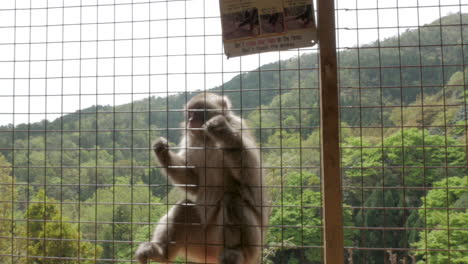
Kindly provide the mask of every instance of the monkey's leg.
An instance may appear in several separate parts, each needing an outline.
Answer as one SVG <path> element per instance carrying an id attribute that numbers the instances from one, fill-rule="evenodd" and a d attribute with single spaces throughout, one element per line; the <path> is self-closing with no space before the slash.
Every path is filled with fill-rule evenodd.
<path id="1" fill-rule="evenodd" d="M 220 256 L 220 264 L 249 264 L 258 263 L 261 252 L 262 246 L 261 223 L 251 206 L 244 202 L 241 196 L 236 193 L 225 193 L 223 200 L 224 214 L 223 218 L 224 240 L 224 249 Z"/>
<path id="2" fill-rule="evenodd" d="M 240 195 L 233 193 L 225 193 L 223 200 L 223 210 L 224 212 L 223 217 L 224 239 L 224 248 L 222 253 L 220 256 L 220 264 L 244 264 L 244 255 L 242 251 L 243 245 L 243 238 L 245 231 L 243 225 L 243 210 L 244 210 L 242 201 Z"/>
<path id="3" fill-rule="evenodd" d="M 188 238 L 193 236 L 196 237 L 204 237 L 199 234 L 193 232 L 196 231 L 201 232 L 195 228 L 200 229 L 200 220 L 198 213 L 194 207 L 192 202 L 188 200 L 184 200 L 173 207 L 159 222 L 154 232 L 153 237 L 151 242 L 142 243 L 137 250 L 135 255 L 138 261 L 143 264 L 150 260 L 164 263 L 173 262 L 179 253 L 184 254 L 183 249 L 187 248 L 187 244 L 189 244 Z"/>
<path id="4" fill-rule="evenodd" d="M 261 245 L 261 232 L 260 227 L 251 225 L 251 224 L 242 223 L 240 224 L 224 224 L 224 248 L 220 256 L 220 264 L 249 264 L 258 263 L 261 253 L 262 246 Z"/>

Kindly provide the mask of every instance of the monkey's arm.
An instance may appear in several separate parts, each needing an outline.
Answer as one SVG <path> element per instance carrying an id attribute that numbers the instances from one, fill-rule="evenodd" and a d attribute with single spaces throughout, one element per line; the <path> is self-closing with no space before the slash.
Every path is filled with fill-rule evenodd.
<path id="1" fill-rule="evenodd" d="M 157 159 L 166 172 L 167 175 L 175 184 L 192 185 L 195 187 L 187 188 L 187 191 L 192 192 L 196 192 L 195 184 L 198 184 L 198 180 L 197 175 L 192 168 L 187 168 L 187 166 L 185 158 L 169 150 L 168 143 L 166 139 L 161 137 L 153 145 L 153 149 Z"/>

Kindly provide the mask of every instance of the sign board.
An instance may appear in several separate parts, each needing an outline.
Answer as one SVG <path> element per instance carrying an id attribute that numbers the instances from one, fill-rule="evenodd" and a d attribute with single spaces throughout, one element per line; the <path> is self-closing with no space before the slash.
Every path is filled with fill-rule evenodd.
<path id="1" fill-rule="evenodd" d="M 295 48 L 308 47 L 315 45 L 317 38 L 317 32 L 314 14 L 314 8 L 311 0 L 220 0 L 222 30 L 223 34 L 224 50 L 228 58 L 233 57 L 264 52 L 284 50 Z"/>

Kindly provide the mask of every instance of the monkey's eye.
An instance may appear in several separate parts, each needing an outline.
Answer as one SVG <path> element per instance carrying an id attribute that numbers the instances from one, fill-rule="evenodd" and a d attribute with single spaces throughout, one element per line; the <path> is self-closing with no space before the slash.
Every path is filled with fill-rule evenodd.
<path id="1" fill-rule="evenodd" d="M 187 115 L 188 115 L 187 117 L 189 121 L 193 121 L 194 120 L 198 121 L 202 121 L 206 118 L 204 118 L 204 114 L 205 114 L 203 110 L 198 110 L 200 111 L 189 111 Z"/>
<path id="2" fill-rule="evenodd" d="M 190 111 L 187 113 L 187 118 L 189 121 L 193 120 L 194 116 L 194 112 Z"/>

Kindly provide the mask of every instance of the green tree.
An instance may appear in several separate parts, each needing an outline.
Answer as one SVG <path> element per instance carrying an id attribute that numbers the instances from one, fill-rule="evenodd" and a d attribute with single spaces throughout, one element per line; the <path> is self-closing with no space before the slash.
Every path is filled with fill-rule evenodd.
<path id="1" fill-rule="evenodd" d="M 413 253 L 421 259 L 417 263 L 428 263 L 432 264 L 447 263 L 468 263 L 468 230 L 466 229 L 468 221 L 468 194 L 466 190 L 468 186 L 468 176 L 462 177 L 451 177 L 434 183 L 435 189 L 430 190 L 426 196 L 422 198 L 423 204 L 418 212 L 421 217 L 425 219 L 427 230 L 419 232 L 420 239 L 411 245 L 420 250 Z"/>
<path id="2" fill-rule="evenodd" d="M 321 263 L 322 259 L 322 250 L 320 247 L 322 244 L 322 220 L 321 209 L 322 199 L 319 186 L 320 182 L 319 178 L 315 174 L 305 171 L 301 172 L 292 172 L 284 175 L 285 181 L 282 191 L 279 197 L 273 200 L 273 205 L 278 205 L 273 207 L 270 218 L 270 226 L 267 238 L 267 244 L 273 247 L 285 247 L 280 250 L 274 250 L 269 259 L 275 263 Z M 350 211 L 345 209 L 344 216 L 345 225 L 348 226 L 352 225 Z M 346 243 L 349 245 L 354 233 L 349 231 L 345 236 Z M 300 248 L 303 246 L 311 247 L 306 249 Z"/>
<path id="3" fill-rule="evenodd" d="M 81 207 L 80 218 L 84 221 L 103 223 L 111 223 L 97 226 L 93 225 L 87 225 L 82 227 L 85 238 L 101 240 L 100 244 L 103 248 L 103 258 L 108 259 L 132 260 L 134 255 L 135 246 L 131 241 L 149 241 L 154 225 L 162 215 L 166 213 L 167 206 L 161 202 L 160 198 L 153 196 L 149 187 L 140 182 L 135 185 L 130 184 L 131 179 L 128 177 L 119 177 L 116 181 L 114 186 L 100 189 L 91 197 L 86 201 L 86 205 Z"/>
<path id="4" fill-rule="evenodd" d="M 83 263 L 94 263 L 94 259 L 100 258 L 102 250 L 100 246 L 87 242 L 81 241 L 82 235 L 78 230 L 76 225 L 69 222 L 71 220 L 62 215 L 56 200 L 47 197 L 44 190 L 40 189 L 27 211 L 27 215 L 30 222 L 27 235 L 32 239 L 29 243 L 28 249 L 29 255 L 35 258 L 35 263 L 42 264 L 57 264 L 64 263 L 68 264 Z"/>
<path id="5" fill-rule="evenodd" d="M 15 182 L 11 175 L 11 164 L 7 162 L 4 156 L 0 153 L 0 238 L 0 247 L 2 254 L 24 255 L 26 251 L 26 244 L 24 240 L 13 239 L 17 237 L 24 235 L 24 230 L 23 226 L 18 226 L 16 222 L 15 223 L 16 216 L 20 212 L 15 212 L 13 205 L 17 198 L 17 191 L 15 188 Z M 0 263 L 8 264 L 9 263 L 26 263 L 26 259 L 22 258 L 13 258 L 10 256 L 0 256 Z"/>
<path id="6" fill-rule="evenodd" d="M 458 142 L 453 138 L 431 133 L 431 131 L 414 128 L 410 128 L 398 132 L 389 137 L 384 140 L 385 153 L 384 157 L 385 165 L 390 167 L 391 173 L 393 177 L 387 179 L 389 185 L 422 186 L 429 186 L 434 182 L 439 180 L 445 176 L 451 176 L 460 175 L 464 169 L 459 167 L 466 166 L 466 159 L 465 148 L 457 146 Z M 429 170 L 424 167 L 432 167 Z"/>
<path id="7" fill-rule="evenodd" d="M 344 181 L 345 185 L 360 187 L 374 187 L 378 186 L 387 187 L 426 187 L 448 175 L 460 175 L 466 162 L 464 148 L 458 147 L 455 139 L 431 133 L 427 130 L 412 128 L 399 131 L 384 139 L 383 144 L 373 144 L 364 138 L 351 137 L 344 139 L 342 156 Z M 398 208 L 422 206 L 420 198 L 424 195 L 424 189 L 416 189 L 392 188 L 387 189 L 373 188 L 368 190 L 359 188 L 352 188 L 344 193 L 345 202 L 355 206 L 354 215 L 354 221 L 356 226 L 368 227 L 370 229 L 361 231 L 360 237 L 364 247 L 370 247 L 383 248 L 387 247 L 400 248 L 406 248 L 419 236 L 417 231 L 391 232 L 381 229 L 387 227 L 398 228 L 419 227 L 421 220 L 417 213 Z M 357 260 L 364 258 L 370 263 L 379 263 L 388 256 L 386 252 L 373 250 L 365 253 L 357 252 L 354 256 Z M 404 251 L 395 253 L 399 259 L 409 257 Z M 385 211 L 379 208 L 388 208 Z M 365 209 L 359 209 L 362 205 Z"/>

